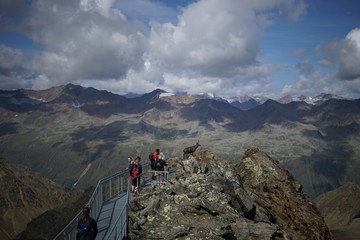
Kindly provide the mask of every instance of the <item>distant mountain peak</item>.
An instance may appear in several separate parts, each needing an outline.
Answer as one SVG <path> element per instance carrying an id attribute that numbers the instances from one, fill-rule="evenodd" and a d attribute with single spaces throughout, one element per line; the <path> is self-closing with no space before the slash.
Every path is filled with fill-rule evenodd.
<path id="1" fill-rule="evenodd" d="M 138 98 L 144 101 L 149 101 L 153 99 L 159 98 L 162 93 L 166 93 L 167 92 L 161 89 L 156 89 L 148 93 L 143 94 L 141 97 Z"/>
<path id="2" fill-rule="evenodd" d="M 283 104 L 286 104 L 292 102 L 298 102 L 303 101 L 309 104 L 316 105 L 322 104 L 324 102 L 331 99 L 346 99 L 342 97 L 328 93 L 321 93 L 313 97 L 307 97 L 303 95 L 302 95 L 298 97 L 292 97 L 291 95 L 287 95 L 277 100 L 279 102 Z"/>

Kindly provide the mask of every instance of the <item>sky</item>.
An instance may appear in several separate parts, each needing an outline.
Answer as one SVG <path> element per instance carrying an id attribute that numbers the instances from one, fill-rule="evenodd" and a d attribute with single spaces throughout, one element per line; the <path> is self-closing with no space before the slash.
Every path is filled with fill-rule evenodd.
<path id="1" fill-rule="evenodd" d="M 0 89 L 18 89 L 23 88 L 39 90 L 71 83 L 119 94 L 134 93 L 143 94 L 159 88 L 169 92 L 186 92 L 190 94 L 211 93 L 226 97 L 253 96 L 262 96 L 275 99 L 288 95 L 295 97 L 302 95 L 315 96 L 321 93 L 329 93 L 349 98 L 360 98 L 360 1 L 355 0 L 219 0 L 6 0 L 0 0 Z"/>

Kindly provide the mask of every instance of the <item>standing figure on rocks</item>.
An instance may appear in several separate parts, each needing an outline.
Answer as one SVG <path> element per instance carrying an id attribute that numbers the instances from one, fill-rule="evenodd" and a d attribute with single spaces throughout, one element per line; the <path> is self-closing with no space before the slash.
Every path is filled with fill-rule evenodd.
<path id="1" fill-rule="evenodd" d="M 138 191 L 138 188 L 140 184 L 140 179 L 142 172 L 142 165 L 140 163 L 141 158 L 138 155 L 135 160 L 133 166 L 132 164 L 132 168 L 130 170 L 132 182 L 131 191 L 135 193 L 136 192 Z"/>
<path id="2" fill-rule="evenodd" d="M 157 178 L 158 182 L 157 185 L 160 186 L 164 184 L 164 180 L 165 172 L 164 174 L 165 168 L 163 167 L 167 166 L 167 163 L 164 159 L 163 161 L 161 154 L 158 159 L 155 162 L 155 168 L 157 172 Z"/>
<path id="3" fill-rule="evenodd" d="M 84 207 L 83 210 L 83 218 L 82 218 L 78 221 L 76 239 L 79 240 L 95 240 L 96 236 L 97 236 L 98 230 L 96 221 L 92 218 L 90 218 L 90 210 L 88 207 Z"/>
<path id="4" fill-rule="evenodd" d="M 195 145 L 188 147 L 184 149 L 183 150 L 184 156 L 183 154 L 184 158 L 190 154 L 193 154 L 199 146 L 202 146 L 199 144 L 199 140 Z"/>

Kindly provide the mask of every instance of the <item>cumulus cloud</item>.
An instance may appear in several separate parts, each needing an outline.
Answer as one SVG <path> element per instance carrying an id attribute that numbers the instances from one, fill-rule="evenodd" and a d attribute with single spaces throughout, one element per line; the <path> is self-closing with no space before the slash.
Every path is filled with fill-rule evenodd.
<path id="1" fill-rule="evenodd" d="M 131 22 L 117 9 L 112 8 L 113 0 L 100 1 L 96 0 L 67 1 L 54 1 L 38 0 L 31 2 L 31 6 L 23 24 L 28 26 L 24 32 L 30 35 L 33 40 L 43 46 L 43 50 L 36 53 L 29 68 L 41 76 L 45 77 L 50 81 L 40 81 L 47 84 L 42 85 L 43 88 L 84 79 L 108 79 L 125 77 L 130 69 L 141 69 L 143 65 L 142 56 L 147 46 L 144 35 L 144 26 L 139 22 Z M 39 83 L 35 85 L 40 87 Z"/>
<path id="2" fill-rule="evenodd" d="M 345 39 L 341 39 L 335 40 L 329 43 L 321 45 L 317 48 L 318 53 L 326 57 L 323 61 L 325 63 L 329 66 L 335 66 L 337 69 L 337 77 L 341 80 L 348 80 L 350 81 L 360 79 L 360 29 L 356 28 L 349 32 Z"/>
<path id="3" fill-rule="evenodd" d="M 170 23 L 160 24 L 156 22 L 151 23 L 151 34 L 150 38 L 151 54 L 156 58 L 164 62 L 168 68 L 187 68 L 197 71 L 202 75 L 213 77 L 232 77 L 239 74 L 244 67 L 251 66 L 257 64 L 257 56 L 259 52 L 259 46 L 262 36 L 264 28 L 270 24 L 272 19 L 268 15 L 273 8 L 278 8 L 288 12 L 298 8 L 299 4 L 295 4 L 295 1 L 268 1 L 264 2 L 254 1 L 247 1 L 227 0 L 223 1 L 211 0 L 206 1 L 200 1 L 190 5 L 184 9 L 182 14 L 178 17 L 179 21 L 177 25 Z"/>
<path id="4" fill-rule="evenodd" d="M 268 80 L 268 76 L 276 72 L 277 66 L 270 66 L 262 64 L 258 59 L 263 32 L 266 27 L 273 23 L 275 17 L 282 13 L 292 19 L 296 19 L 299 15 L 305 11 L 305 4 L 301 1 L 284 1 L 280 0 L 262 1 L 245 1 L 227 0 L 223 1 L 209 0 L 194 3 L 182 9 L 182 14 L 179 15 L 177 24 L 152 22 L 151 27 L 149 56 L 155 64 L 161 64 L 168 74 L 163 76 L 174 76 L 178 78 L 179 87 L 183 88 L 187 85 L 188 91 L 194 91 L 197 87 L 203 91 L 210 91 L 217 87 L 228 93 L 233 91 L 234 86 L 244 85 L 250 82 L 261 82 L 265 84 Z M 273 14 L 276 8 L 278 14 Z M 200 79 L 206 79 L 206 84 Z"/>
<path id="5" fill-rule="evenodd" d="M 23 63 L 24 59 L 24 57 L 23 52 L 19 49 L 14 49 L 9 47 L 2 44 L 0 44 L 0 74 L 3 75 L 8 75 L 13 71 L 15 71 L 19 69 Z"/>
<path id="6" fill-rule="evenodd" d="M 294 21 L 305 12 L 306 6 L 302 0 L 273 0 L 263 1 L 245 0 L 241 1 L 235 0 L 200 0 L 180 9 L 172 10 L 159 2 L 144 0 L 125 1 L 115 0 L 56 0 L 52 1 L 42 0 L 23 1 L 15 0 L 5 8 L 9 11 L 0 11 L 1 16 L 7 16 L 8 21 L 1 23 L 6 29 L 19 31 L 27 35 L 35 42 L 41 44 L 41 49 L 32 56 L 31 63 L 27 67 L 36 74 L 31 83 L 33 88 L 39 89 L 72 82 L 87 84 L 91 83 L 95 87 L 121 93 L 130 91 L 144 93 L 158 87 L 175 91 L 216 91 L 233 92 L 234 86 L 245 85 L 252 83 L 268 84 L 268 76 L 277 72 L 277 67 L 264 64 L 258 60 L 264 29 L 275 21 L 278 16 L 283 15 Z M 160 13 L 163 18 L 152 16 L 150 12 Z M 22 17 L 16 17 L 16 22 L 11 20 L 14 15 Z M 146 6 L 147 12 L 138 6 Z M 137 9 L 132 14 L 132 9 Z"/>
<path id="7" fill-rule="evenodd" d="M 291 85 L 288 84 L 283 87 L 281 93 L 283 95 L 288 95 L 297 96 L 301 95 L 312 96 L 319 94 L 319 90 L 321 92 L 325 92 L 325 93 L 329 92 L 329 85 L 333 85 L 334 83 L 334 76 L 331 74 L 322 74 L 316 71 L 305 71 L 304 74 L 299 75 L 297 82 Z"/>
<path id="8" fill-rule="evenodd" d="M 28 88 L 31 86 L 30 82 L 27 78 L 31 73 L 27 69 L 23 67 L 25 57 L 22 51 L 23 50 L 11 48 L 5 45 L 0 44 L 0 89 L 9 89 Z"/>
<path id="9" fill-rule="evenodd" d="M 142 56 L 146 48 L 146 44 L 141 24 L 128 22 L 125 18 L 119 11 L 110 8 L 113 1 L 105 1 L 105 3 L 98 1 L 81 1 L 76 12 L 61 5 L 55 8 L 51 1 L 42 4 L 49 4 L 48 9 L 53 7 L 53 13 L 43 17 L 56 22 L 57 26 L 52 30 L 53 26 L 41 27 L 44 34 L 38 32 L 40 41 L 47 46 L 47 50 L 35 56 L 33 62 L 33 67 L 36 71 L 41 72 L 52 78 L 59 79 L 63 82 L 84 79 L 108 79 L 125 77 L 129 69 L 140 69 L 142 66 Z M 76 14 L 70 18 L 62 18 L 67 14 Z"/>
<path id="10" fill-rule="evenodd" d="M 322 73 L 316 70 L 315 66 L 309 63 L 300 63 L 295 66 L 300 75 L 298 76 L 297 81 L 293 84 L 288 84 L 283 87 L 281 91 L 281 95 L 287 95 L 298 96 L 302 95 L 309 96 L 313 96 L 317 95 L 322 92 L 325 93 L 330 93 L 344 97 L 351 98 L 357 98 L 360 93 L 360 78 L 350 81 L 339 81 L 336 73 Z M 327 66 L 327 64 L 323 63 Z"/>

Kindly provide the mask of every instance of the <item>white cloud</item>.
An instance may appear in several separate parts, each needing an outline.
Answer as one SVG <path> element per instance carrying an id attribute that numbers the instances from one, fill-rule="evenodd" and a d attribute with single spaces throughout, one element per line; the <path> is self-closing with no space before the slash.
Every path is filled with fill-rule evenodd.
<path id="1" fill-rule="evenodd" d="M 0 74 L 8 75 L 10 72 L 15 71 L 23 65 L 24 57 L 23 52 L 19 49 L 14 49 L 6 46 L 2 44 L 0 44 Z"/>
<path id="2" fill-rule="evenodd" d="M 259 42 L 261 38 L 262 30 L 265 26 L 267 22 L 256 16 L 256 11 L 251 4 L 242 4 L 238 1 L 219 1 L 211 0 L 209 1 L 200 1 L 191 5 L 184 9 L 182 15 L 179 16 L 179 22 L 176 26 L 171 23 L 160 24 L 155 22 L 152 23 L 150 42 L 152 56 L 164 62 L 165 66 L 171 68 L 177 68 L 190 69 L 197 71 L 203 75 L 213 77 L 232 77 L 238 73 L 239 69 L 244 66 L 248 66 L 256 63 L 256 59 L 259 49 Z"/>
<path id="3" fill-rule="evenodd" d="M 337 75 L 340 80 L 356 80 L 360 78 L 360 29 L 356 28 L 349 32 L 345 39 L 335 40 L 329 43 L 321 45 L 316 50 L 322 55 L 326 57 L 325 62 L 326 60 L 329 66 L 335 66 L 337 69 Z"/>
<path id="4" fill-rule="evenodd" d="M 229 92 L 237 84 L 253 81 L 268 82 L 267 77 L 275 72 L 278 67 L 263 65 L 258 61 L 259 47 L 264 28 L 271 24 L 274 19 L 273 10 L 278 9 L 281 14 L 285 14 L 295 20 L 305 9 L 305 4 L 301 1 L 284 1 L 280 0 L 264 1 L 247 1 L 227 0 L 223 1 L 207 0 L 194 3 L 181 10 L 182 14 L 178 16 L 178 24 L 151 22 L 151 29 L 149 54 L 154 62 L 161 63 L 162 67 L 182 81 L 177 81 L 180 87 L 185 91 L 183 82 L 191 82 L 192 88 L 186 91 L 194 91 L 194 81 L 203 92 L 212 90 L 212 86 L 218 86 L 224 92 Z M 214 84 L 205 84 L 199 79 L 206 79 Z"/>
<path id="5" fill-rule="evenodd" d="M 45 88 L 51 88 L 49 87 L 53 86 L 54 82 L 50 80 L 47 76 L 48 75 L 40 74 L 32 81 L 32 88 L 36 90 L 41 90 Z"/>
<path id="6" fill-rule="evenodd" d="M 113 5 L 115 1 L 116 0 L 80 0 L 80 8 L 87 12 L 97 12 L 107 17 L 111 17 L 111 8 Z"/>
<path id="7" fill-rule="evenodd" d="M 46 75 L 55 81 L 64 83 L 81 79 L 104 79 L 121 78 L 125 76 L 130 69 L 138 69 L 142 67 L 142 56 L 146 48 L 146 44 L 143 33 L 141 32 L 142 26 L 136 23 L 132 23 L 125 20 L 123 16 L 116 11 L 112 11 L 111 7 L 112 1 L 82 1 L 81 7 L 75 6 L 78 9 L 69 9 L 69 6 L 57 5 L 52 2 L 46 1 L 39 1 L 33 12 L 32 17 L 34 28 L 40 30 L 34 30 L 35 39 L 46 46 L 46 50 L 35 56 L 33 60 L 32 68 L 38 72 Z M 54 22 L 54 25 L 41 26 L 43 21 L 48 22 Z M 51 9 L 51 13 L 43 9 Z M 73 15 L 70 19 L 68 15 Z"/>
<path id="8" fill-rule="evenodd" d="M 5 45 L 0 44 L 0 89 L 10 89 L 27 88 L 31 87 L 30 81 L 23 77 L 29 73 L 23 66 L 24 61 L 25 57 L 22 51 L 23 50 L 11 48 Z"/>
<path id="9" fill-rule="evenodd" d="M 31 88 L 32 84 L 27 80 L 23 78 L 20 78 L 16 76 L 12 76 L 0 75 L 0 89 L 18 89 L 27 88 Z"/>
<path id="10" fill-rule="evenodd" d="M 1 25 L 27 34 L 42 47 L 33 57 L 29 69 L 38 74 L 31 82 L 33 88 L 45 88 L 70 82 L 80 82 L 119 93 L 130 92 L 146 93 L 157 87 L 177 91 L 219 92 L 230 93 L 236 92 L 233 87 L 244 85 L 250 92 L 253 84 L 255 90 L 269 83 L 268 76 L 276 72 L 278 67 L 262 64 L 258 59 L 261 39 L 265 28 L 274 22 L 279 15 L 285 15 L 294 20 L 304 13 L 306 6 L 302 0 L 270 0 L 266 1 L 254 0 L 202 0 L 195 2 L 180 10 L 172 10 L 156 1 L 138 0 L 131 1 L 109 0 L 56 0 L 52 1 L 42 0 L 33 0 L 30 7 L 24 7 L 25 2 L 14 0 L 14 6 L 5 7 L 15 13 L 17 8 L 22 10 L 22 16 L 14 26 L 9 21 Z M 151 23 L 142 23 L 137 20 L 152 19 Z M 132 8 L 137 11 L 131 15 Z M 14 7 L 15 3 L 23 7 Z M 10 12 L 7 16 L 15 15 Z M 179 13 L 178 17 L 173 15 Z"/>
<path id="11" fill-rule="evenodd" d="M 283 95 L 299 96 L 302 95 L 309 96 L 313 96 L 317 95 L 322 92 L 325 93 L 330 93 L 344 97 L 351 98 L 358 98 L 360 91 L 360 78 L 356 79 L 352 81 L 340 81 L 336 79 L 336 74 L 324 74 L 317 71 L 312 67 L 307 68 L 307 63 L 304 69 L 299 68 L 300 74 L 297 81 L 293 84 L 288 84 L 283 87 L 281 93 Z"/>
<path id="12" fill-rule="evenodd" d="M 298 80 L 295 84 L 290 85 L 288 84 L 284 86 L 281 92 L 282 95 L 287 95 L 298 96 L 302 95 L 309 96 L 314 96 L 318 94 L 320 93 L 318 92 L 329 92 L 329 86 L 333 85 L 334 83 L 334 76 L 330 74 L 325 74 L 325 75 L 315 71 L 302 71 L 304 74 L 299 75 Z"/>
<path id="13" fill-rule="evenodd" d="M 186 91 L 191 94 L 194 94 L 204 92 L 217 92 L 222 85 L 222 81 L 218 78 L 204 77 L 199 76 L 197 77 L 184 76 L 180 76 L 168 73 L 163 74 L 164 82 L 164 83 L 167 87 L 170 92 L 177 91 Z"/>

